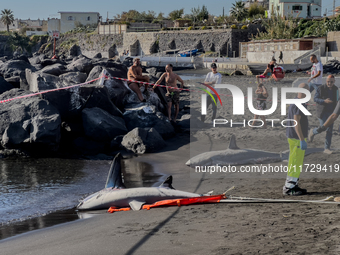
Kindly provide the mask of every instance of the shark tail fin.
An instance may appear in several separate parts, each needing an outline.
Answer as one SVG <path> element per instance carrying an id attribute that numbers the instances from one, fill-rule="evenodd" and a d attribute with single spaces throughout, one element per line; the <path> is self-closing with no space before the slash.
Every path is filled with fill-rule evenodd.
<path id="1" fill-rule="evenodd" d="M 122 179 L 121 168 L 121 159 L 122 157 L 120 153 L 118 153 L 113 160 L 111 164 L 111 165 L 107 179 L 106 183 L 105 188 L 111 188 L 124 189 L 125 187 L 125 186 Z"/>
<path id="2" fill-rule="evenodd" d="M 171 175 L 167 177 L 167 179 L 158 187 L 166 188 L 175 189 L 172 185 L 172 177 Z"/>
<path id="3" fill-rule="evenodd" d="M 236 138 L 234 134 L 231 136 L 231 137 L 229 145 L 229 149 L 239 149 L 239 148 L 236 143 Z"/>

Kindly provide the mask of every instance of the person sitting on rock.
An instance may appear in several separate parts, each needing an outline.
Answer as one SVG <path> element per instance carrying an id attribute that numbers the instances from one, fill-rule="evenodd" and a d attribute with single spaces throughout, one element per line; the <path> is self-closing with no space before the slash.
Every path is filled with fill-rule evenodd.
<path id="1" fill-rule="evenodd" d="M 128 80 L 131 80 L 128 83 L 129 88 L 135 92 L 141 102 L 146 102 L 141 92 L 140 88 L 143 84 L 132 81 L 140 81 L 149 83 L 149 77 L 145 75 L 143 77 L 142 73 L 142 69 L 140 65 L 140 58 L 135 58 L 133 61 L 133 65 L 129 68 L 127 76 L 128 76 Z M 149 84 L 145 84 L 144 94 L 145 94 L 147 98 L 149 97 L 149 93 L 147 89 Z"/>

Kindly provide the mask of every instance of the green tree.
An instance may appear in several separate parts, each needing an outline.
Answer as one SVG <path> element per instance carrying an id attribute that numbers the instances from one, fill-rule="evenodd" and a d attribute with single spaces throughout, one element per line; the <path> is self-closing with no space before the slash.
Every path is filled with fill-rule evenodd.
<path id="1" fill-rule="evenodd" d="M 252 4 L 251 4 L 248 10 L 248 15 L 249 17 L 253 17 L 259 14 L 261 15 L 265 15 L 265 11 L 266 9 L 261 5 L 256 2 Z"/>
<path id="2" fill-rule="evenodd" d="M 156 13 L 154 11 L 150 11 L 150 9 L 147 14 L 144 10 L 141 14 L 140 12 L 140 15 L 141 21 L 149 22 L 150 23 L 154 20 L 156 19 Z"/>
<path id="3" fill-rule="evenodd" d="M 7 42 L 10 46 L 13 51 L 18 50 L 19 50 L 22 52 L 26 51 L 30 51 L 30 42 L 28 37 L 20 35 L 18 32 L 13 32 L 9 37 L 8 41 Z"/>
<path id="4" fill-rule="evenodd" d="M 13 12 L 9 9 L 5 9 L 1 11 L 1 16 L 0 20 L 7 26 L 7 32 L 9 32 L 9 25 L 14 22 L 14 17 Z"/>
<path id="5" fill-rule="evenodd" d="M 122 22 L 130 22 L 132 23 L 141 20 L 141 15 L 138 11 L 134 10 L 130 10 L 127 12 L 122 12 L 119 16 L 119 14 L 114 16 L 115 19 L 119 19 Z"/>
<path id="6" fill-rule="evenodd" d="M 209 13 L 206 6 L 204 5 L 203 4 L 202 9 L 198 6 L 196 9 L 195 7 L 191 9 L 192 14 L 191 14 L 193 22 L 194 25 L 197 22 L 201 22 L 205 20 L 209 19 Z"/>
<path id="7" fill-rule="evenodd" d="M 184 13 L 184 8 L 181 9 L 177 10 L 175 10 L 173 11 L 168 14 L 169 19 L 173 20 L 177 20 L 177 19 L 181 18 Z"/>
<path id="8" fill-rule="evenodd" d="M 241 1 L 236 1 L 236 2 L 231 5 L 233 5 L 231 9 L 230 14 L 238 21 L 240 21 L 247 17 L 248 13 L 247 9 L 245 7 L 245 3 Z"/>

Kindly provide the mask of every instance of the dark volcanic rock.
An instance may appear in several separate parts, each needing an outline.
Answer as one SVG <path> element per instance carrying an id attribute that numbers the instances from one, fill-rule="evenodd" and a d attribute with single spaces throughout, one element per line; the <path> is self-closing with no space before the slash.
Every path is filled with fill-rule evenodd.
<path id="1" fill-rule="evenodd" d="M 98 53 L 94 55 L 93 58 L 102 58 L 102 54 L 100 53 Z"/>
<path id="2" fill-rule="evenodd" d="M 82 113 L 83 125 L 84 130 L 86 137 L 98 142 L 109 142 L 117 136 L 125 134 L 128 132 L 123 119 L 119 117 L 110 115 L 109 113 L 99 108 L 95 107 L 96 108 L 90 108 L 84 109 Z"/>
<path id="3" fill-rule="evenodd" d="M 64 84 L 68 84 L 70 85 L 84 83 L 86 81 L 87 77 L 88 76 L 84 73 L 76 72 L 68 72 L 70 73 L 66 73 L 59 76 L 59 78 Z"/>
<path id="4" fill-rule="evenodd" d="M 0 111 L 0 134 L 2 146 L 7 149 L 24 149 L 29 151 L 32 153 L 43 153 L 47 151 L 54 151 L 58 149 L 60 138 L 60 126 L 61 122 L 58 110 L 46 101 L 42 100 L 36 96 L 22 99 L 18 99 L 2 104 Z M 21 96 L 29 93 L 22 90 L 13 89 L 0 95 L 0 100 Z"/>
<path id="5" fill-rule="evenodd" d="M 13 87 L 14 89 L 13 85 L 8 82 L 2 77 L 0 75 L 0 94 L 1 94 L 12 89 Z"/>
<path id="6" fill-rule="evenodd" d="M 41 68 L 40 72 L 49 74 L 53 75 L 58 76 L 64 73 L 65 73 L 66 69 L 65 66 L 59 63 L 57 63 L 52 65 L 46 66 L 42 69 Z"/>
<path id="7" fill-rule="evenodd" d="M 34 70 L 34 67 L 33 67 L 28 63 L 26 61 L 20 60 L 10 60 L 0 65 L 0 75 L 1 75 L 5 78 L 9 78 L 13 76 L 20 76 L 20 73 L 25 71 L 26 68 L 33 70 Z"/>
<path id="8" fill-rule="evenodd" d="M 125 122 L 127 126 L 128 130 L 132 130 L 137 127 L 144 128 L 149 128 L 154 127 L 161 136 L 165 139 L 169 138 L 175 135 L 174 129 L 169 120 L 160 112 L 156 111 L 155 106 L 151 105 L 140 104 L 136 104 L 127 107 L 125 112 L 123 115 Z"/>
<path id="9" fill-rule="evenodd" d="M 83 73 L 89 74 L 93 67 L 93 64 L 91 60 L 84 57 L 82 58 L 80 58 L 67 65 L 67 69 L 72 72 L 85 72 Z"/>
<path id="10" fill-rule="evenodd" d="M 12 85 L 13 85 L 14 88 L 20 88 L 20 76 L 11 76 L 13 77 L 6 78 L 6 81 Z M 21 72 L 20 74 L 21 76 L 23 72 Z"/>
<path id="11" fill-rule="evenodd" d="M 166 145 L 163 139 L 157 131 L 153 128 L 135 128 L 127 134 L 124 137 L 122 141 L 121 145 L 127 149 L 127 150 L 132 151 L 137 154 L 142 154 L 150 152 L 156 152 L 166 146 Z"/>

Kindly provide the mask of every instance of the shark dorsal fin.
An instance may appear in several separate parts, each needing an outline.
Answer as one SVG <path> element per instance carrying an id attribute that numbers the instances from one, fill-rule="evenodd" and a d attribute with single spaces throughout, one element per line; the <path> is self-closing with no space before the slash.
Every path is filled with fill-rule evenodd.
<path id="1" fill-rule="evenodd" d="M 111 188 L 124 189 L 125 187 L 125 186 L 122 179 L 121 168 L 121 159 L 122 157 L 120 153 L 118 153 L 113 160 L 111 164 L 111 165 L 107 179 L 106 183 L 105 188 Z"/>
<path id="2" fill-rule="evenodd" d="M 172 177 L 171 175 L 167 177 L 167 178 L 159 187 L 163 188 L 167 188 L 174 189 L 172 185 Z"/>
<path id="3" fill-rule="evenodd" d="M 231 137 L 229 145 L 229 149 L 239 149 L 239 148 L 236 143 L 236 138 L 234 134 L 231 136 Z"/>

